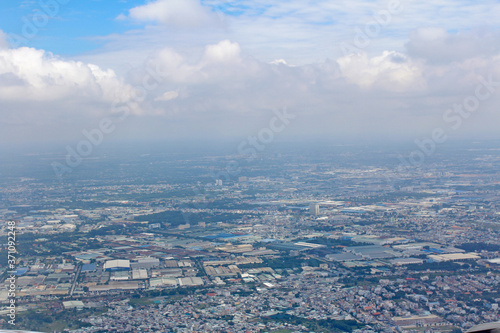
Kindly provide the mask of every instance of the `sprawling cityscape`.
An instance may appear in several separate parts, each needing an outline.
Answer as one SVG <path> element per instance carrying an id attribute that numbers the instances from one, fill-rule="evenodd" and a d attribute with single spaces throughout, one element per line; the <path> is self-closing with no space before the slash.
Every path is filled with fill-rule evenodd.
<path id="1" fill-rule="evenodd" d="M 116 150 L 99 150 L 62 178 L 51 167 L 65 155 L 43 154 L 8 155 L 2 168 L 0 193 L 1 245 L 0 327 L 8 328 L 12 296 L 15 292 L 15 328 L 48 332 L 430 332 L 461 332 L 475 325 L 498 320 L 500 297 L 500 177 L 498 171 L 500 152 L 495 142 L 446 144 L 435 151 L 424 165 L 402 165 L 402 156 L 409 151 L 362 146 L 294 145 L 273 145 L 252 158 L 233 153 L 210 151 L 183 153 L 165 148 L 129 150 L 119 157 Z"/>
<path id="2" fill-rule="evenodd" d="M 312 0 L 4 0 L 0 2 L 0 333 L 500 333 L 500 0 Z"/>

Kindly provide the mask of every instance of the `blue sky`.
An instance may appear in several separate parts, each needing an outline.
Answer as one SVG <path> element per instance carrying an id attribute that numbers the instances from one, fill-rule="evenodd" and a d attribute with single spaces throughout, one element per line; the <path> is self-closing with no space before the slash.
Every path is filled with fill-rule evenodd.
<path id="1" fill-rule="evenodd" d="M 76 55 L 97 49 L 103 45 L 95 37 L 117 34 L 122 34 L 130 30 L 141 28 L 145 26 L 146 22 L 118 20 L 117 16 L 125 14 L 132 8 L 145 4 L 145 0 L 65 0 L 55 6 L 52 1 L 34 1 L 28 0 L 22 1 L 6 0 L 0 4 L 0 20 L 2 30 L 6 33 L 21 36 L 28 22 L 33 23 L 36 13 L 48 14 L 50 21 L 42 26 L 34 38 L 28 38 L 27 42 L 20 45 L 44 49 L 62 55 Z M 255 5 L 226 1 L 209 1 L 201 1 L 210 11 L 223 13 L 225 15 L 237 17 L 245 14 L 249 16 L 259 16 L 272 5 Z M 52 15 L 52 10 L 56 11 L 57 15 Z"/>
<path id="2" fill-rule="evenodd" d="M 65 55 L 74 55 L 96 49 L 101 45 L 90 37 L 126 32 L 131 29 L 131 25 L 121 21 L 117 21 L 116 17 L 134 6 L 142 4 L 144 1 L 100 0 L 72 0 L 65 4 L 54 5 L 46 7 L 49 1 L 21 1 L 5 0 L 0 5 L 0 26 L 3 31 L 9 34 L 22 35 L 23 29 L 29 22 L 33 23 L 34 15 L 38 13 L 49 14 L 50 21 L 41 27 L 34 38 L 29 38 L 27 43 L 22 45 L 48 50 L 54 53 Z M 57 15 L 50 15 L 52 10 L 57 11 Z M 50 11 L 45 10 L 50 7 Z"/>
<path id="3" fill-rule="evenodd" d="M 301 118 L 280 135 L 284 138 L 403 138 L 410 141 L 427 136 L 436 128 L 444 127 L 451 136 L 498 135 L 497 126 L 500 116 L 496 106 L 499 101 L 496 92 L 480 103 L 480 111 L 463 118 L 458 129 L 453 129 L 458 122 L 447 111 L 468 98 L 484 80 L 500 80 L 500 1 L 439 0 L 431 2 L 415 0 L 322 0 L 312 1 L 294 0 L 278 2 L 269 0 L 45 0 L 23 1 L 4 0 L 0 3 L 0 139 L 8 141 L 79 140 L 84 130 L 95 127 L 103 118 L 117 115 L 113 105 L 120 101 L 129 101 L 130 117 L 109 136 L 110 140 L 142 138 L 164 139 L 224 137 L 238 139 L 259 131 L 278 109 L 287 108 Z M 44 3 L 61 2 L 55 14 L 44 15 Z M 143 88 L 151 74 L 159 80 L 152 88 Z M 139 101 L 133 99 L 141 90 L 144 95 Z M 24 39 L 20 45 L 14 42 L 17 35 Z"/>

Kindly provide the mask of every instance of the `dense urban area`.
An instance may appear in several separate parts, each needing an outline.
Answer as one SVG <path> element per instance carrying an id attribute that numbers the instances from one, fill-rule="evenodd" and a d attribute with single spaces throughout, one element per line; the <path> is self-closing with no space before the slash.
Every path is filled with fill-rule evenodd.
<path id="1" fill-rule="evenodd" d="M 66 157 L 47 153 L 8 155 L 1 170 L 0 209 L 2 254 L 0 258 L 0 327 L 51 332 L 449 332 L 458 333 L 478 324 L 499 319 L 500 285 L 500 150 L 486 144 L 471 143 L 442 146 L 431 154 L 410 154 L 415 148 L 397 151 L 354 146 L 270 147 L 258 154 L 238 155 L 233 152 L 170 151 L 166 148 L 103 150 L 89 156 L 62 177 L 55 175 L 53 161 L 62 161 Z M 11 293 L 15 292 L 15 326 L 9 324 Z"/>

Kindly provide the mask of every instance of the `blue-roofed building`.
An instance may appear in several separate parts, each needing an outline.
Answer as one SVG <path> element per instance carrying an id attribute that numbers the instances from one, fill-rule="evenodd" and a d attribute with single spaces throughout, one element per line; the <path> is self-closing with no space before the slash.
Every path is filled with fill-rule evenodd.
<path id="1" fill-rule="evenodd" d="M 81 272 L 92 272 L 96 271 L 96 265 L 95 263 L 92 263 L 88 264 L 84 264 L 82 267 Z"/>
<path id="2" fill-rule="evenodd" d="M 16 271 L 13 272 L 12 275 L 19 276 L 23 275 L 30 269 L 27 267 L 19 267 L 21 268 L 17 268 Z"/>
<path id="3" fill-rule="evenodd" d="M 80 260 L 88 260 L 95 259 L 103 254 L 95 253 L 83 253 L 75 256 L 75 259 Z"/>
<path id="4" fill-rule="evenodd" d="M 212 235 L 204 236 L 205 239 L 213 240 L 218 239 L 228 239 L 242 237 L 251 236 L 247 234 L 236 234 L 224 233 L 220 233 L 216 235 Z"/>

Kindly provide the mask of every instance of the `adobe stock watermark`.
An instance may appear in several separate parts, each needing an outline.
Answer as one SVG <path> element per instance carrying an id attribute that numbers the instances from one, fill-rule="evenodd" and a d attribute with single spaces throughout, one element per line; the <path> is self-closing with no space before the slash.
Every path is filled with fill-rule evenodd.
<path id="1" fill-rule="evenodd" d="M 244 156 L 247 162 L 250 162 L 256 159 L 259 153 L 265 150 L 267 145 L 271 144 L 274 140 L 276 134 L 283 132 L 286 128 L 296 117 L 296 115 L 289 113 L 286 107 L 285 107 L 280 110 L 273 110 L 274 116 L 269 121 L 268 126 L 263 128 L 254 136 L 249 136 L 238 145 L 237 151 L 240 156 Z M 230 181 L 232 177 L 236 177 L 240 174 L 241 170 L 239 163 L 234 160 L 229 162 L 228 162 L 225 168 L 216 174 L 212 174 L 212 177 L 216 180 L 221 180 Z"/>
<path id="2" fill-rule="evenodd" d="M 273 110 L 274 116 L 270 119 L 267 127 L 264 127 L 259 130 L 256 135 L 249 136 L 238 144 L 236 151 L 240 156 L 244 157 L 247 162 L 251 162 L 257 158 L 259 152 L 263 152 L 269 144 L 273 142 L 277 134 L 283 132 L 291 123 L 296 117 L 296 115 L 289 113 L 286 107 L 285 107 L 280 110 Z M 223 169 L 216 173 L 211 173 L 211 176 L 214 181 L 214 184 L 220 184 L 219 181 L 228 182 L 235 178 L 241 174 L 241 166 L 239 162 L 235 160 L 232 160 L 227 163 Z M 209 183 L 203 187 L 194 189 L 195 195 L 203 197 L 207 190 L 211 189 L 213 185 Z M 189 212 L 182 212 L 185 223 L 190 223 Z M 201 209 L 206 207 L 206 204 L 198 202 L 195 204 L 197 209 Z"/>
<path id="3" fill-rule="evenodd" d="M 8 238 L 7 245 L 7 269 L 8 267 L 7 273 L 10 274 L 9 278 L 5 280 L 7 283 L 7 299 L 9 304 L 8 307 L 8 314 L 7 314 L 10 319 L 8 322 L 11 325 L 15 326 L 17 310 L 16 307 L 16 294 L 17 290 L 16 275 L 17 255 L 16 230 L 16 221 L 10 220 L 12 221 L 7 221 Z"/>
<path id="4" fill-rule="evenodd" d="M 8 34 L 9 42 L 12 46 L 17 47 L 27 45 L 29 41 L 35 38 L 41 30 L 48 25 L 50 19 L 55 18 L 59 14 L 62 5 L 68 4 L 71 0 L 39 0 L 37 3 L 37 11 L 30 17 L 24 16 L 21 20 L 22 22 L 21 35 L 10 33 Z"/>
<path id="5" fill-rule="evenodd" d="M 355 53 L 361 53 L 361 51 L 370 45 L 372 39 L 379 35 L 384 27 L 388 26 L 392 22 L 394 15 L 400 14 L 404 9 L 400 0 L 390 0 L 385 9 L 381 9 L 372 15 L 372 19 L 362 27 L 359 26 L 355 27 L 355 35 L 353 38 L 352 43 L 347 43 L 343 42 L 339 45 L 344 56 Z"/>
<path id="6" fill-rule="evenodd" d="M 407 157 L 401 155 L 397 157 L 401 162 L 397 168 L 397 172 L 401 175 L 406 168 L 407 172 L 409 169 L 421 167 L 430 156 L 436 152 L 437 146 L 444 143 L 448 140 L 450 131 L 457 131 L 462 125 L 465 120 L 479 110 L 481 103 L 489 99 L 496 91 L 500 85 L 500 81 L 494 81 L 491 73 L 488 78 L 479 77 L 479 84 L 474 88 L 474 93 L 464 98 L 461 103 L 454 104 L 444 112 L 442 118 L 445 124 L 449 126 L 448 130 L 442 127 L 437 127 L 433 129 L 429 136 L 421 139 L 414 139 L 417 148 L 410 153 Z"/>
<path id="7" fill-rule="evenodd" d="M 102 118 L 95 127 L 89 130 L 83 129 L 81 133 L 84 138 L 74 146 L 67 145 L 64 163 L 56 162 L 51 163 L 54 173 L 61 182 L 64 175 L 70 173 L 82 163 L 84 158 L 89 156 L 93 153 L 94 149 L 102 144 L 106 135 L 109 135 L 115 131 L 117 127 L 116 125 L 126 120 L 131 114 L 133 109 L 138 107 L 138 105 L 144 101 L 149 93 L 158 88 L 163 81 L 166 74 L 161 72 L 157 66 L 153 68 L 150 63 L 145 66 L 145 72 L 142 78 L 141 84 L 134 86 L 132 95 L 126 100 L 113 103 L 110 116 Z"/>

